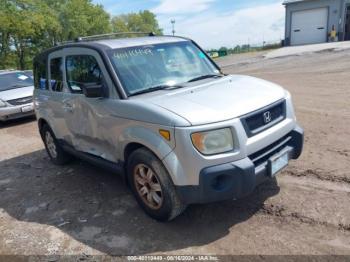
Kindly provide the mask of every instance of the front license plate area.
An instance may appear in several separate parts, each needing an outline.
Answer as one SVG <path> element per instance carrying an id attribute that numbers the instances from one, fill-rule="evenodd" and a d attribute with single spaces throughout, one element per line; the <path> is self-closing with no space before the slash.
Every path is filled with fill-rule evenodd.
<path id="1" fill-rule="evenodd" d="M 21 111 L 24 113 L 30 112 L 34 110 L 34 109 L 33 105 L 27 105 L 29 106 L 25 106 L 21 108 Z"/>
<path id="2" fill-rule="evenodd" d="M 271 177 L 275 177 L 278 173 L 288 165 L 289 159 L 289 151 L 284 151 L 270 158 L 269 163 L 269 172 Z"/>

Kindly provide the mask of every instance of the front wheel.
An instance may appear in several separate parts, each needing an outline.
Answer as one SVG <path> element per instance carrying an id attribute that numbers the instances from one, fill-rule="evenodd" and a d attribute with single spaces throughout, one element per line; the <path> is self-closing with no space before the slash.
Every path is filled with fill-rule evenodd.
<path id="1" fill-rule="evenodd" d="M 148 215 L 157 220 L 162 221 L 169 221 L 173 219 L 184 211 L 186 207 L 181 201 L 177 195 L 175 188 L 169 175 L 162 163 L 155 155 L 146 149 L 142 148 L 132 153 L 129 159 L 127 168 L 128 174 L 128 181 L 133 193 L 141 207 L 143 208 Z"/>

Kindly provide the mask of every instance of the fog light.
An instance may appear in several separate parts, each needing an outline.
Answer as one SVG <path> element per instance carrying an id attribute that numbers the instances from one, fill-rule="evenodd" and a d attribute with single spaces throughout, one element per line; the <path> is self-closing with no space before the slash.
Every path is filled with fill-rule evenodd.
<path id="1" fill-rule="evenodd" d="M 230 180 L 231 182 L 232 178 L 232 177 L 228 175 L 220 175 L 216 177 L 212 180 L 212 181 L 211 185 L 214 190 L 218 191 L 222 191 L 227 189 L 227 188 L 231 186 Z"/>

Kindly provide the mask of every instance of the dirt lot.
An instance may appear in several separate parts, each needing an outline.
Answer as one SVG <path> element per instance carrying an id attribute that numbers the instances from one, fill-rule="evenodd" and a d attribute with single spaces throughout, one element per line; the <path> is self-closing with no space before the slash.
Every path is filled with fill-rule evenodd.
<path id="1" fill-rule="evenodd" d="M 326 254 L 350 254 L 350 171 L 350 52 L 328 52 L 266 60 L 257 55 L 227 57 L 219 61 L 225 72 L 252 75 L 276 82 L 289 90 L 293 94 L 298 120 L 306 132 L 305 150 L 300 160 L 294 162 L 275 180 L 262 185 L 249 197 L 241 200 L 191 207 L 181 216 L 171 223 L 157 223 L 143 213 L 118 176 L 78 160 L 65 167 L 56 167 L 49 162 L 38 135 L 36 123 L 32 118 L 0 125 L 0 254 L 76 254 L 80 255 L 103 254 L 117 255 L 138 254 Z"/>

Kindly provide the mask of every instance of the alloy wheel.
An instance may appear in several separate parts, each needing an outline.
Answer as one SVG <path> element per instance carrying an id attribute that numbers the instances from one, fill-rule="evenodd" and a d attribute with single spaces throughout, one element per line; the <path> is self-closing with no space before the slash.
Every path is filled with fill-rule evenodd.
<path id="1" fill-rule="evenodd" d="M 48 151 L 52 158 L 57 158 L 57 152 L 55 143 L 54 139 L 51 134 L 51 133 L 47 131 L 45 135 L 45 139 Z"/>
<path id="2" fill-rule="evenodd" d="M 134 175 L 133 173 L 134 182 L 137 192 L 141 198 L 144 203 L 150 208 L 156 210 L 161 208 L 163 201 L 163 196 L 162 192 L 161 185 L 156 175 L 151 168 L 144 164 L 138 164 L 134 169 Z"/>

